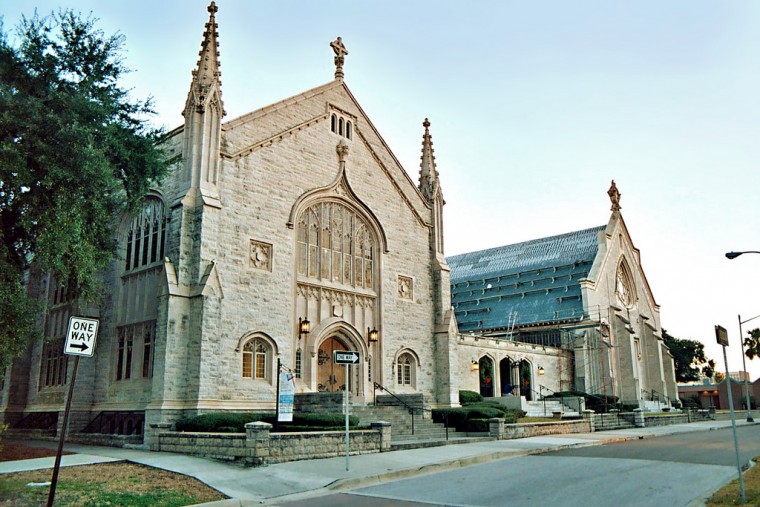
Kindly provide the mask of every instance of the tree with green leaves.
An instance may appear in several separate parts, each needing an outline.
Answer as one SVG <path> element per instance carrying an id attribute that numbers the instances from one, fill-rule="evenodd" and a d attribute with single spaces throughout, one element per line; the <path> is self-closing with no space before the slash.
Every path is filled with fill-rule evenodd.
<path id="1" fill-rule="evenodd" d="M 662 330 L 663 341 L 668 347 L 674 359 L 676 380 L 678 382 L 690 382 L 700 380 L 702 375 L 711 378 L 715 375 L 715 362 L 711 359 L 707 359 L 704 350 L 704 344 L 696 340 L 683 339 L 679 339 L 669 335 L 665 329 Z"/>
<path id="2" fill-rule="evenodd" d="M 34 318 L 44 307 L 26 294 L 25 277 L 32 266 L 50 274 L 78 298 L 97 301 L 97 274 L 113 257 L 116 246 L 112 225 L 122 213 L 137 206 L 152 182 L 166 173 L 168 165 L 157 143 L 163 132 L 148 125 L 147 118 L 152 112 L 150 102 L 135 101 L 119 83 L 126 70 L 120 56 L 124 41 L 122 34 L 107 36 L 95 26 L 96 20 L 67 10 L 42 17 L 22 18 L 13 38 L 0 26 L 0 368 L 5 366 L 24 349 L 28 337 L 34 336 Z"/>
<path id="3" fill-rule="evenodd" d="M 760 356 L 760 327 L 747 332 L 748 336 L 744 338 L 743 344 L 745 351 L 745 356 L 751 360 L 756 357 Z"/>

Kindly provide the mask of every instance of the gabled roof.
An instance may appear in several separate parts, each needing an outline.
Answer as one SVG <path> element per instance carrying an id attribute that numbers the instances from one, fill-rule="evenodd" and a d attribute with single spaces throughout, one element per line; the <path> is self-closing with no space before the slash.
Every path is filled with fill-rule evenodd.
<path id="1" fill-rule="evenodd" d="M 460 331 L 482 331 L 508 328 L 512 326 L 580 320 L 583 316 L 583 305 L 579 281 L 586 278 L 598 251 L 598 236 L 607 226 L 601 226 L 574 232 L 450 257 L 446 259 L 451 269 L 452 302 Z"/>

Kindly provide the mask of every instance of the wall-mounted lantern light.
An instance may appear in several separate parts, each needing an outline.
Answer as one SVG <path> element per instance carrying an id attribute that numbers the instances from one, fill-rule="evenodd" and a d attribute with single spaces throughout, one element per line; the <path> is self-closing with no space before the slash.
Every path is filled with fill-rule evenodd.
<path id="1" fill-rule="evenodd" d="M 544 375 L 545 373 L 545 371 L 543 367 L 542 366 L 538 366 L 537 370 L 537 374 L 540 376 Z"/>
<path id="2" fill-rule="evenodd" d="M 477 360 L 473 359 L 471 361 L 471 370 L 474 371 L 478 371 L 479 369 L 479 363 Z"/>
<path id="3" fill-rule="evenodd" d="M 310 321 L 307 319 L 301 319 L 299 316 L 299 324 L 298 328 L 299 334 L 299 339 L 304 335 L 308 335 L 310 331 Z"/>
<path id="4" fill-rule="evenodd" d="M 375 328 L 370 329 L 368 326 L 367 333 L 367 338 L 369 343 L 375 343 L 379 341 L 379 333 L 377 329 Z"/>

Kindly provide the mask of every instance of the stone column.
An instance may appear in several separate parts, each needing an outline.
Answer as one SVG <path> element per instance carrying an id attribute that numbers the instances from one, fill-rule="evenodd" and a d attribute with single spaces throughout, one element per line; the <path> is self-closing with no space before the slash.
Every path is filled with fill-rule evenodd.
<path id="1" fill-rule="evenodd" d="M 488 420 L 489 424 L 489 434 L 491 437 L 495 437 L 499 440 L 504 439 L 505 431 L 504 418 L 492 418 Z"/>
<path id="2" fill-rule="evenodd" d="M 245 444 L 247 457 L 246 461 L 255 466 L 265 465 L 270 455 L 270 433 L 272 425 L 268 423 L 258 421 L 245 424 L 246 436 Z"/>
<path id="3" fill-rule="evenodd" d="M 382 421 L 378 421 L 376 422 L 371 422 L 370 427 L 373 430 L 379 431 L 381 436 L 380 452 L 391 451 L 391 443 L 392 427 L 391 423 Z"/>
<path id="4" fill-rule="evenodd" d="M 634 414 L 634 419 L 636 427 L 645 427 L 645 419 L 643 410 L 639 408 L 633 410 Z"/>
<path id="5" fill-rule="evenodd" d="M 146 432 L 144 439 L 144 443 L 148 446 L 151 451 L 160 451 L 160 434 L 169 431 L 173 425 L 170 423 L 152 423 L 148 426 L 150 427 L 150 431 Z"/>
<path id="6" fill-rule="evenodd" d="M 587 421 L 589 426 L 589 431 L 591 432 L 595 432 L 594 417 L 595 410 L 587 409 L 582 411 L 582 415 L 583 419 Z"/>

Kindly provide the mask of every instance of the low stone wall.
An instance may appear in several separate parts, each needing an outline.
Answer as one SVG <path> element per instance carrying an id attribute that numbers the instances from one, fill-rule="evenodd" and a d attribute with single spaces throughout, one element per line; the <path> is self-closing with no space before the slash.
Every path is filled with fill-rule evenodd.
<path id="1" fill-rule="evenodd" d="M 562 434 L 581 433 L 587 433 L 592 431 L 591 423 L 589 419 L 564 421 L 520 424 L 504 424 L 504 420 L 499 418 L 489 419 L 490 435 L 500 439 L 513 439 Z"/>
<path id="2" fill-rule="evenodd" d="M 645 424 L 644 422 L 645 427 L 664 426 L 678 424 L 683 424 L 691 422 L 687 414 L 676 414 L 672 415 L 644 416 Z"/>
<path id="3" fill-rule="evenodd" d="M 160 433 L 153 443 L 152 450 L 181 453 L 228 461 L 234 461 L 253 466 L 308 459 L 336 457 L 345 454 L 345 431 L 283 433 L 271 434 L 271 424 L 260 422 L 246 423 L 246 434 L 171 432 Z M 370 430 L 349 431 L 349 450 L 351 455 L 374 453 L 390 450 L 390 423 L 373 423 Z"/>

